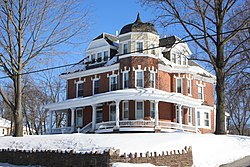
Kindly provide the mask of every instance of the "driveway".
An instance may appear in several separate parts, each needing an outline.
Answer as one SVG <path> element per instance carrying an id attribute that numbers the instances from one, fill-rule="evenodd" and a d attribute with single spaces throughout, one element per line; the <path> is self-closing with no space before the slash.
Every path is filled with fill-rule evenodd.
<path id="1" fill-rule="evenodd" d="M 250 156 L 247 156 L 243 158 L 228 164 L 221 165 L 220 167 L 250 167 Z"/>

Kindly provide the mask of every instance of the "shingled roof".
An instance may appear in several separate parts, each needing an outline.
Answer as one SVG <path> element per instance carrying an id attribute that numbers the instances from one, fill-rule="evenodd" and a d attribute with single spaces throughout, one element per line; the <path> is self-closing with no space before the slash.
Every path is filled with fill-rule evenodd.
<path id="1" fill-rule="evenodd" d="M 103 33 L 101 34 L 92 40 L 94 41 L 95 40 L 102 39 L 102 38 L 106 40 L 109 44 L 113 46 L 117 46 L 116 43 L 116 42 L 118 39 L 118 37 L 105 33 Z"/>

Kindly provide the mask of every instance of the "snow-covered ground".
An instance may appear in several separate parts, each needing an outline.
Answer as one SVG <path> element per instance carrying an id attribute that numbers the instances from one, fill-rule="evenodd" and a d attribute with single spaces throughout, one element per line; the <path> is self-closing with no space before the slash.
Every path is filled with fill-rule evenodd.
<path id="1" fill-rule="evenodd" d="M 122 155 L 125 151 L 128 154 L 132 152 L 145 153 L 148 151 L 161 153 L 162 151 L 179 150 L 183 149 L 186 146 L 192 146 L 193 152 L 194 165 L 200 167 L 204 166 L 207 167 L 211 166 L 212 167 L 231 162 L 241 158 L 250 154 L 250 137 L 227 135 L 221 135 L 221 136 L 210 134 L 198 134 L 182 132 L 177 132 L 173 133 L 151 133 L 129 134 L 74 134 L 54 135 L 32 136 L 27 136 L 19 138 L 7 137 L 0 137 L 0 149 L 6 149 L 8 148 L 13 149 L 30 150 L 34 149 L 41 150 L 69 150 L 74 149 L 78 152 L 86 152 L 95 151 L 102 152 L 111 148 L 120 149 Z M 125 164 L 116 164 L 116 167 L 120 167 Z"/>

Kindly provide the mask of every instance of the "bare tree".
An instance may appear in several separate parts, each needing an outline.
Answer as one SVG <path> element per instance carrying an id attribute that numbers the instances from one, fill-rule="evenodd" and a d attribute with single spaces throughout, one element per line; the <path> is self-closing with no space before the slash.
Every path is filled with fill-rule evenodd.
<path id="1" fill-rule="evenodd" d="M 204 54 L 200 54 L 192 59 L 197 60 L 210 64 L 213 68 L 216 75 L 216 127 L 215 134 L 225 134 L 225 79 L 229 72 L 236 66 L 242 62 L 247 60 L 247 56 L 243 56 L 242 52 L 249 50 L 249 45 L 246 49 L 241 49 L 245 42 L 250 40 L 249 36 L 244 37 L 237 45 L 227 47 L 234 37 L 240 32 L 247 29 L 250 21 L 249 8 L 249 0 L 245 2 L 238 0 L 141 0 L 143 4 L 150 4 L 150 6 L 155 6 L 157 10 L 158 21 L 165 27 L 172 25 L 181 25 L 185 32 L 188 38 L 191 38 Z M 229 26 L 231 23 L 237 20 L 241 16 L 241 20 L 236 27 Z M 240 54 L 242 59 L 234 59 L 235 57 L 239 57 Z"/>
<path id="2" fill-rule="evenodd" d="M 13 113 L 15 125 L 14 136 L 22 136 L 23 134 L 22 96 L 23 91 L 22 80 L 22 76 L 24 71 L 33 66 L 32 61 L 36 57 L 47 54 L 55 54 L 56 48 L 61 48 L 58 46 L 72 41 L 77 37 L 81 37 L 82 40 L 87 27 L 87 10 L 81 8 L 81 5 L 75 0 L 60 0 L 62 1 L 52 0 L 4 0 L 0 2 L 0 70 L 6 74 L 12 82 L 14 90 L 13 100 L 9 99 L 0 84 L 0 93 L 6 103 L 11 109 Z"/>

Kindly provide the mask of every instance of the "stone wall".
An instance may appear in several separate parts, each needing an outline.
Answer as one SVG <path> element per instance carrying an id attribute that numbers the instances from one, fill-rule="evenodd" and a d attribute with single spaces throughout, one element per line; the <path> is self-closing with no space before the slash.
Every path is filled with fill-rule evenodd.
<path id="1" fill-rule="evenodd" d="M 0 162 L 13 164 L 20 165 L 35 165 L 60 167 L 63 166 L 80 167 L 78 166 L 91 167 L 111 167 L 113 163 L 117 162 L 132 163 L 149 163 L 160 166 L 169 166 L 173 167 L 192 166 L 193 162 L 192 153 L 192 149 L 190 146 L 189 148 L 185 147 L 183 150 L 179 151 L 174 150 L 169 152 L 165 151 L 160 154 L 148 152 L 144 154 L 140 153 L 128 154 L 120 155 L 119 149 L 117 150 L 111 149 L 102 153 L 95 152 L 85 153 L 77 153 L 73 150 L 69 151 L 61 151 L 57 150 L 51 151 L 52 150 L 46 151 L 36 150 L 28 151 L 14 150 L 4 149 L 0 150 Z"/>

